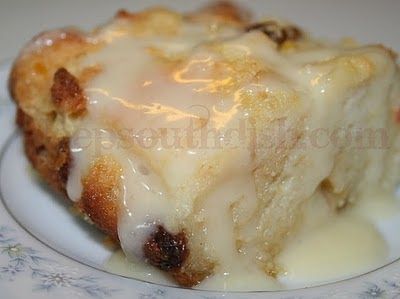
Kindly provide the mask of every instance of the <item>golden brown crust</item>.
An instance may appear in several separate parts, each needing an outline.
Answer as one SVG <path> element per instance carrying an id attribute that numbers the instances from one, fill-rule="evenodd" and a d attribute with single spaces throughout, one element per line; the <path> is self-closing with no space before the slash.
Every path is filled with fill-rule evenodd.
<path id="1" fill-rule="evenodd" d="M 202 9 L 191 14 L 188 16 L 193 20 L 213 20 L 218 22 L 234 24 L 246 24 L 250 17 L 250 13 L 245 9 L 237 5 L 232 4 L 230 1 L 218 1 L 210 5 L 206 6 Z"/>
<path id="2" fill-rule="evenodd" d="M 26 114 L 20 109 L 17 110 L 17 123 L 24 135 L 25 152 L 33 166 L 50 185 L 57 190 L 65 194 L 70 162 L 69 145 L 68 138 L 55 138 L 46 134 L 39 128 L 31 117 Z"/>
<path id="3" fill-rule="evenodd" d="M 233 4 L 229 1 L 218 1 L 215 3 L 205 7 L 200 13 L 207 13 L 207 14 L 219 17 L 222 19 L 229 20 L 237 22 L 243 22 L 248 20 L 250 15 L 250 14 L 247 10 L 243 8 Z"/>
<path id="4" fill-rule="evenodd" d="M 218 23 L 235 24 L 245 24 L 250 19 L 250 15 L 249 11 L 239 6 L 235 5 L 228 1 L 216 1 L 215 3 L 206 6 L 201 9 L 189 14 L 184 16 L 188 18 L 193 21 L 197 21 L 206 22 L 210 24 L 210 25 L 214 22 Z M 128 19 L 138 21 L 142 20 L 146 22 L 152 21 L 147 17 L 150 15 L 156 15 L 157 13 L 164 14 L 165 9 L 161 8 L 154 8 L 147 11 L 137 13 L 122 9 L 117 12 L 114 18 L 121 19 Z M 180 18 L 181 15 L 175 14 L 176 17 Z M 172 11 L 168 11 L 168 15 L 172 13 Z"/>
<path id="5" fill-rule="evenodd" d="M 68 177 L 70 166 L 72 162 L 69 147 L 69 138 L 55 138 L 44 132 L 37 126 L 34 120 L 20 109 L 17 110 L 17 124 L 20 128 L 24 136 L 24 145 L 26 154 L 33 166 L 47 183 L 57 190 L 66 195 L 66 184 Z M 93 222 L 97 226 L 105 233 L 118 242 L 117 229 L 117 217 L 118 207 L 116 200 L 118 189 L 118 182 L 117 177 L 120 170 L 118 164 L 106 157 L 102 157 L 94 163 L 84 180 L 82 198 L 76 205 L 80 211 L 87 215 Z"/>
<path id="6" fill-rule="evenodd" d="M 117 228 L 119 207 L 118 203 L 118 199 L 120 195 L 120 178 L 122 170 L 121 166 L 113 159 L 107 156 L 102 156 L 95 161 L 89 170 L 87 175 L 83 181 L 83 190 L 81 198 L 78 204 L 79 208 L 105 233 L 118 242 L 118 232 Z"/>
<path id="7" fill-rule="evenodd" d="M 214 268 L 214 264 L 206 264 L 201 267 L 192 267 L 187 261 L 182 267 L 170 273 L 173 278 L 182 286 L 188 287 L 192 287 L 200 283 L 209 276 L 213 274 Z"/>
<path id="8" fill-rule="evenodd" d="M 119 206 L 117 201 L 119 190 L 121 168 L 116 161 L 107 156 L 103 156 L 94 162 L 83 182 L 83 190 L 81 199 L 75 205 L 81 213 L 89 217 L 92 222 L 102 231 L 119 244 L 117 227 Z M 34 120 L 20 109 L 17 111 L 17 124 L 21 129 L 24 136 L 25 151 L 33 166 L 47 183 L 57 190 L 66 195 L 66 184 L 71 163 L 68 138 L 55 138 L 45 133 L 36 125 Z M 162 231 L 165 238 L 157 238 L 157 231 L 144 243 L 145 255 L 152 265 L 169 273 L 180 285 L 188 287 L 194 286 L 212 273 L 212 268 L 201 269 L 193 266 L 187 262 L 189 254 L 185 232 L 174 235 L 170 234 L 161 226 Z M 171 248 L 171 242 L 176 242 L 174 254 L 169 253 Z M 170 243 L 164 241 L 170 239 Z"/>
<path id="9" fill-rule="evenodd" d="M 37 93 L 46 90 L 49 92 L 53 80 L 53 76 L 58 68 L 63 67 L 71 60 L 87 52 L 92 45 L 88 44 L 83 35 L 75 30 L 69 29 L 44 32 L 33 38 L 24 49 L 14 63 L 9 79 L 9 88 L 12 98 L 21 103 L 34 102 L 31 104 L 36 104 L 37 98 Z M 28 82 L 18 79 L 28 77 L 32 80 Z"/>

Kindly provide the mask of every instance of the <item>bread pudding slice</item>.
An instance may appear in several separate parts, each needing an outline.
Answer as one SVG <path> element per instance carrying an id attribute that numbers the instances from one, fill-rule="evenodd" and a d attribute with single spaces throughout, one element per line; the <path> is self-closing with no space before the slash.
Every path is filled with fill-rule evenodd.
<path id="1" fill-rule="evenodd" d="M 182 14 L 161 8 L 135 13 L 121 11 L 107 24 L 87 33 L 70 28 L 45 32 L 34 38 L 21 52 L 14 64 L 9 81 L 10 93 L 18 105 L 17 122 L 24 135 L 26 153 L 35 168 L 48 183 L 68 197 L 83 215 L 119 244 L 129 259 L 144 261 L 166 272 L 181 286 L 193 286 L 216 273 L 232 273 L 246 271 L 272 277 L 280 270 L 273 259 L 285 245 L 285 240 L 303 224 L 305 206 L 317 196 L 334 213 L 339 213 L 372 189 L 393 190 L 398 182 L 398 102 L 400 95 L 399 73 L 394 53 L 380 45 L 363 46 L 316 41 L 291 24 L 274 20 L 253 23 L 242 10 L 228 3 L 220 3 L 194 13 Z"/>

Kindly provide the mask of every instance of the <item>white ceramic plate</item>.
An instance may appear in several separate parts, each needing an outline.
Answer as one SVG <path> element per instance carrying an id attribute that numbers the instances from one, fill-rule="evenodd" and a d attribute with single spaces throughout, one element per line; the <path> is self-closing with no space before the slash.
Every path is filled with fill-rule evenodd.
<path id="1" fill-rule="evenodd" d="M 350 279 L 317 287 L 278 292 L 227 293 L 190 290 L 153 284 L 111 274 L 102 270 L 104 262 L 110 257 L 111 251 L 102 244 L 102 235 L 69 212 L 67 203 L 49 190 L 33 175 L 23 152 L 21 138 L 14 125 L 15 108 L 9 99 L 6 86 L 10 62 L 0 63 L 0 253 L 0 299 L 27 298 L 56 298 L 60 299 L 79 298 L 130 298 L 151 299 L 172 298 L 170 299 L 264 298 L 400 298 L 400 261 L 396 261 L 366 274 Z M 247 4 L 260 14 L 277 15 L 292 19 L 322 36 L 335 37 L 350 35 L 358 36 L 365 41 L 383 41 L 400 51 L 400 41 L 397 37 L 396 26 L 400 25 L 397 14 L 400 10 L 400 1 L 318 1 L 314 0 L 292 1 L 288 0 L 271 2 L 255 1 Z M 182 1 L 174 1 L 171 6 L 182 8 Z M 89 9 L 82 4 L 81 14 L 83 9 Z M 76 18 L 70 22 L 77 24 Z"/>

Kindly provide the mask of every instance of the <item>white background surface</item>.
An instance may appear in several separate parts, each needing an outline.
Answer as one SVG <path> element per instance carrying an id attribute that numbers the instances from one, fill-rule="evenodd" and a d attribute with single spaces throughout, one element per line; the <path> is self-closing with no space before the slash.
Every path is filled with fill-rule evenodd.
<path id="1" fill-rule="evenodd" d="M 392 47 L 400 52 L 400 0 L 248 0 L 236 1 L 255 8 L 259 16 L 274 15 L 286 18 L 302 26 L 307 30 L 321 37 L 339 38 L 345 36 L 352 36 L 361 41 L 375 43 L 379 42 Z M 14 57 L 23 44 L 34 35 L 41 31 L 71 24 L 88 29 L 108 19 L 120 8 L 127 8 L 133 10 L 138 10 L 158 3 L 183 10 L 192 9 L 210 1 L 193 1 L 175 0 L 171 1 L 153 0 L 132 1 L 122 0 L 23 0 L 0 0 L 0 63 L 3 59 Z"/>

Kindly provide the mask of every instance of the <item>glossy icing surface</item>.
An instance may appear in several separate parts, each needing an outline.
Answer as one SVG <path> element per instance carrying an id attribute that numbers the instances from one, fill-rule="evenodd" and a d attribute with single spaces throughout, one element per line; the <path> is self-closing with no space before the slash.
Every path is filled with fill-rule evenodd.
<path id="1" fill-rule="evenodd" d="M 217 282 L 204 281 L 205 288 L 222 288 L 234 289 L 239 276 L 253 277 L 257 285 L 242 285 L 256 290 L 264 283 L 272 289 L 281 287 L 269 277 L 271 255 L 275 258 L 284 238 L 297 223 L 295 215 L 308 199 L 315 197 L 322 180 L 331 174 L 336 158 L 340 152 L 336 144 L 320 145 L 321 140 L 308 139 L 309 146 L 284 148 L 282 155 L 275 146 L 291 137 L 275 130 L 282 119 L 298 140 L 307 141 L 298 131 L 334 130 L 338 123 L 345 126 L 361 123 L 373 127 L 385 126 L 385 119 L 364 117 L 372 111 L 384 116 L 385 107 L 379 107 L 377 98 L 386 98 L 395 70 L 388 55 L 377 47 L 350 50 L 334 46 L 311 45 L 309 49 L 293 53 L 278 50 L 276 45 L 261 32 L 244 32 L 236 28 L 225 28 L 216 33 L 200 25 L 189 25 L 170 36 L 155 37 L 131 34 L 129 26 L 121 21 L 97 33 L 96 40 L 105 44 L 100 50 L 85 57 L 82 62 L 83 67 L 100 66 L 101 72 L 86 86 L 85 93 L 88 99 L 88 115 L 82 124 L 92 141 L 86 147 L 79 143 L 82 131 L 78 131 L 71 143 L 74 165 L 69 178 L 67 189 L 70 199 L 79 200 L 82 189 L 82 182 L 92 162 L 99 156 L 110 156 L 121 165 L 121 212 L 119 216 L 118 233 L 124 253 L 132 260 L 143 258 L 142 245 L 157 225 L 161 224 L 172 233 L 188 230 L 201 246 L 206 255 L 217 263 L 214 276 Z M 312 274 L 330 280 L 338 273 L 362 269 L 385 259 L 385 244 L 373 225 L 355 220 L 336 220 L 305 238 L 305 244 L 288 246 L 279 258 L 282 267 L 299 276 L 303 275 L 304 265 L 296 261 L 297 254 L 307 256 L 316 244 L 335 241 L 346 243 L 355 234 L 372 249 L 351 266 Z M 274 161 L 287 158 L 288 162 L 279 170 L 283 177 L 279 185 L 270 188 L 262 187 L 256 172 L 265 165 L 272 164 L 265 171 L 274 178 Z M 366 176 L 361 179 L 365 184 L 376 181 L 381 174 L 380 160 L 385 153 L 362 153 L 370 163 Z M 323 264 L 342 259 L 343 252 L 333 250 L 329 259 L 312 260 Z M 360 100 L 368 104 L 365 108 L 357 110 Z M 351 247 L 347 252 L 356 254 L 359 247 Z M 324 197 L 323 204 L 329 210 L 328 201 Z M 276 143 L 271 146 L 265 143 L 271 140 Z"/>

